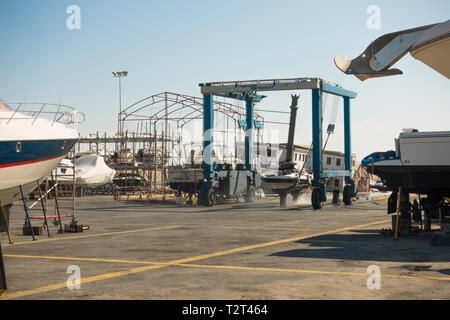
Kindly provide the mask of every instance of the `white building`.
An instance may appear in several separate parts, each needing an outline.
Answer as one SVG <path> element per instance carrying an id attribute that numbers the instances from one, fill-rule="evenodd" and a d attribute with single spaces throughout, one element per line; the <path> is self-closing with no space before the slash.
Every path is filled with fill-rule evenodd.
<path id="1" fill-rule="evenodd" d="M 312 174 L 312 147 L 305 145 L 298 145 L 294 144 L 293 159 L 299 169 L 304 168 L 305 171 Z M 345 154 L 341 152 L 326 150 L 323 153 L 323 170 L 331 171 L 336 170 L 344 170 L 345 166 L 344 162 Z M 284 160 L 286 156 L 286 143 L 280 143 L 277 148 L 267 145 L 268 151 L 273 159 L 276 156 L 279 162 Z M 338 187 L 342 192 L 343 184 L 343 177 L 329 178 L 327 184 L 327 191 L 330 192 Z M 355 163 L 356 156 L 352 153 L 352 166 L 355 167 L 356 161 Z"/>

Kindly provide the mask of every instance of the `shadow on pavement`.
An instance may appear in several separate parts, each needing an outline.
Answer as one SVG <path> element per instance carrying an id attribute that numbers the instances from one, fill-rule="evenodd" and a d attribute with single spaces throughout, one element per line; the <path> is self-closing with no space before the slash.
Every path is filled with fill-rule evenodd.
<path id="1" fill-rule="evenodd" d="M 398 241 L 394 241 L 391 235 L 381 235 L 379 230 L 373 230 L 353 230 L 348 233 L 342 234 L 333 234 L 320 236 L 302 240 L 296 241 L 303 248 L 277 252 L 270 255 L 275 256 L 294 258 L 340 259 L 345 260 L 381 261 L 400 262 L 422 263 L 427 262 L 450 262 L 450 252 L 447 247 L 440 247 L 430 246 L 430 239 L 412 235 L 408 236 L 400 237 Z"/>

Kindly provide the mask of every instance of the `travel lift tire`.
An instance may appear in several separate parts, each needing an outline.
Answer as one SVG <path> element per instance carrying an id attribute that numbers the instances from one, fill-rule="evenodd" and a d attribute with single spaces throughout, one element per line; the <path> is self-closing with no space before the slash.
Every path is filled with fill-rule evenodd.
<path id="1" fill-rule="evenodd" d="M 204 205 L 210 207 L 214 206 L 216 199 L 216 194 L 214 188 L 208 188 L 205 195 L 204 201 Z"/>
<path id="2" fill-rule="evenodd" d="M 312 205 L 315 210 L 320 209 L 322 208 L 321 193 L 321 189 L 320 187 L 316 187 L 312 189 L 311 200 Z"/>
<path id="3" fill-rule="evenodd" d="M 256 190 L 254 186 L 252 185 L 251 184 L 248 188 L 247 193 L 245 196 L 245 201 L 248 203 L 253 203 L 256 197 Z"/>
<path id="4" fill-rule="evenodd" d="M 431 225 L 432 221 L 431 220 L 431 214 L 427 211 L 429 210 L 424 210 L 424 222 L 423 220 L 424 226 L 424 232 L 430 232 L 431 230 Z"/>
<path id="5" fill-rule="evenodd" d="M 345 185 L 343 189 L 343 201 L 345 205 L 351 205 L 352 201 L 352 186 L 350 185 Z"/>

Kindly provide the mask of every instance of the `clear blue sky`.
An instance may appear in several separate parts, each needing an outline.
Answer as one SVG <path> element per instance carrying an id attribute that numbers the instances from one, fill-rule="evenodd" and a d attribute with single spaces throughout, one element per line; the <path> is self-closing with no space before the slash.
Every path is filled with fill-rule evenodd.
<path id="1" fill-rule="evenodd" d="M 129 75 L 123 82 L 123 104 L 128 105 L 141 98 L 164 91 L 170 91 L 200 96 L 198 83 L 211 81 L 298 77 L 320 77 L 337 83 L 359 93 L 352 105 L 353 152 L 360 158 L 376 150 L 386 150 L 394 147 L 394 139 L 403 128 L 415 127 L 421 130 L 449 130 L 450 108 L 449 80 L 408 55 L 394 66 L 404 71 L 402 76 L 373 79 L 362 82 L 352 76 L 344 75 L 334 66 L 333 59 L 336 54 L 352 58 L 360 54 L 372 40 L 383 34 L 413 27 L 449 20 L 450 2 L 434 0 L 418 2 L 404 1 L 352 1 L 338 2 L 241 0 L 213 1 L 192 1 L 44 0 L 37 1 L 19 0 L 1 0 L 0 5 L 0 38 L 2 43 L 0 65 L 0 98 L 6 101 L 21 100 L 55 102 L 72 105 L 86 114 L 86 121 L 79 130 L 84 135 L 97 130 L 115 133 L 118 108 L 118 84 L 111 71 L 129 70 Z M 309 95 L 304 93 L 295 143 L 310 144 L 311 118 Z M 277 110 L 288 107 L 290 103 L 289 92 L 270 94 L 261 107 Z M 74 3 L 81 8 L 81 30 L 68 30 L 66 8 Z M 369 16 L 365 11 L 370 4 L 381 8 L 381 30 L 367 29 L 366 22 Z M 342 137 L 339 130 L 330 141 L 330 148 L 342 150 Z M 267 120 L 286 121 L 287 117 L 272 114 L 265 114 Z M 342 111 L 338 116 L 338 128 L 342 115 Z"/>

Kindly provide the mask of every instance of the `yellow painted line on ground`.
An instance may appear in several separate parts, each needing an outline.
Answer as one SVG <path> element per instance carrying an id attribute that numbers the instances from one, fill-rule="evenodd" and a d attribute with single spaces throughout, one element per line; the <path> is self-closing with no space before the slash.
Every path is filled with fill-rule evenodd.
<path id="1" fill-rule="evenodd" d="M 164 267 L 173 266 L 200 268 L 207 268 L 231 270 L 246 271 L 258 271 L 281 272 L 315 274 L 338 275 L 358 276 L 367 277 L 371 275 L 366 273 L 344 272 L 338 272 L 326 271 L 293 269 L 271 268 L 252 267 L 212 265 L 183 264 L 171 262 L 164 263 L 152 262 L 142 262 L 140 263 L 153 264 L 155 265 L 133 268 L 129 270 L 116 272 L 83 278 L 81 280 L 81 284 L 86 284 L 92 282 L 104 280 L 138 273 L 151 270 L 159 269 Z M 30 290 L 8 294 L 6 297 L 2 297 L 1 300 L 13 299 L 36 294 L 62 289 L 67 287 L 67 283 L 63 282 Z M 404 279 L 429 280 L 450 281 L 450 277 L 439 277 L 417 276 L 383 274 L 382 272 L 381 277 Z M 107 260 L 110 262 L 115 260 Z M 117 260 L 121 262 L 125 260 Z"/>
<path id="2" fill-rule="evenodd" d="M 123 231 L 105 233 L 91 234 L 78 236 L 74 236 L 51 238 L 39 239 L 35 241 L 30 240 L 30 241 L 15 242 L 14 244 L 6 244 L 2 247 L 17 246 L 15 245 L 33 244 L 47 242 L 52 241 L 69 240 L 86 238 L 116 235 L 134 233 L 138 232 L 155 231 L 160 230 L 180 228 L 181 226 L 178 225 L 176 226 L 153 227 L 151 228 L 139 229 Z"/>
<path id="3" fill-rule="evenodd" d="M 136 264 L 149 264 L 153 265 L 166 264 L 161 262 L 143 261 L 125 260 L 115 259 L 103 259 L 93 258 L 71 257 L 67 257 L 45 256 L 37 256 L 27 255 L 7 254 L 2 255 L 5 257 L 35 259 L 61 260 L 66 261 L 79 261 L 98 262 L 113 263 Z"/>
<path id="4" fill-rule="evenodd" d="M 388 222 L 389 220 L 383 220 L 366 224 L 343 228 L 307 235 L 258 244 L 227 250 L 181 259 L 174 260 L 167 262 L 154 265 L 135 268 L 125 271 L 111 273 L 83 278 L 81 283 L 86 283 L 108 279 L 114 278 L 127 275 L 161 268 L 176 265 L 180 265 L 186 263 L 229 254 L 275 245 L 296 241 L 319 236 L 341 232 Z M 61 289 L 66 287 L 66 282 L 34 289 L 10 294 L 6 298 L 1 299 L 12 299 L 45 292 Z"/>
<path id="5" fill-rule="evenodd" d="M 181 227 L 186 228 L 197 228 L 201 229 L 201 228 L 228 229 L 232 229 L 253 230 L 273 230 L 278 231 L 276 230 L 285 231 L 283 230 L 290 231 L 296 231 L 298 232 L 301 227 L 300 225 L 298 228 L 275 227 L 260 227 L 240 226 L 227 226 L 207 225 L 184 225 Z"/>
<path id="6" fill-rule="evenodd" d="M 313 270 L 293 269 L 274 268 L 256 267 L 231 266 L 221 265 L 208 265 L 186 264 L 174 264 L 177 266 L 185 267 L 202 268 L 225 269 L 233 270 L 250 271 L 258 271 L 281 272 L 299 273 L 316 274 L 339 275 L 361 276 L 368 277 L 372 274 L 364 273 L 346 272 Z M 392 278 L 411 279 L 437 280 L 444 281 L 450 281 L 450 277 L 440 277 L 418 276 L 403 275 L 383 274 L 381 271 L 381 278 L 386 277 Z"/>
<path id="7" fill-rule="evenodd" d="M 178 264 L 191 262 L 229 254 L 261 248 L 269 246 L 287 243 L 330 234 L 342 232 L 374 225 L 388 222 L 391 220 L 382 220 L 366 224 L 349 227 L 342 228 L 303 236 L 295 237 L 284 239 L 263 243 L 247 246 L 216 252 L 182 259 L 175 260 L 170 262 L 172 264 Z"/>
<path id="8" fill-rule="evenodd" d="M 118 277 L 123 276 L 134 274 L 145 271 L 161 268 L 166 265 L 153 265 L 149 266 L 134 268 L 129 270 L 116 272 L 94 276 L 89 277 L 85 277 L 81 279 L 81 285 L 97 281 L 105 280 Z M 55 284 L 46 286 L 40 288 L 34 289 L 13 293 L 8 293 L 6 297 L 0 299 L 1 300 L 5 300 L 25 297 L 26 296 L 52 291 L 60 289 L 67 288 L 67 283 L 65 282 Z"/>
<path id="9" fill-rule="evenodd" d="M 64 260 L 75 261 L 103 262 L 110 263 L 139 264 L 151 265 L 164 267 L 170 265 L 174 266 L 198 268 L 205 268 L 224 269 L 250 271 L 267 271 L 282 272 L 301 273 L 318 274 L 341 275 L 364 276 L 368 276 L 367 273 L 341 272 L 314 270 L 292 269 L 258 267 L 235 266 L 219 265 L 204 265 L 180 263 L 145 261 L 124 260 L 112 259 L 81 258 L 65 257 L 39 256 L 21 255 L 3 255 L 9 257 L 35 259 Z M 450 277 L 436 277 L 422 276 L 398 275 L 382 274 L 383 277 L 410 279 L 422 279 L 431 280 L 450 281 Z"/>

